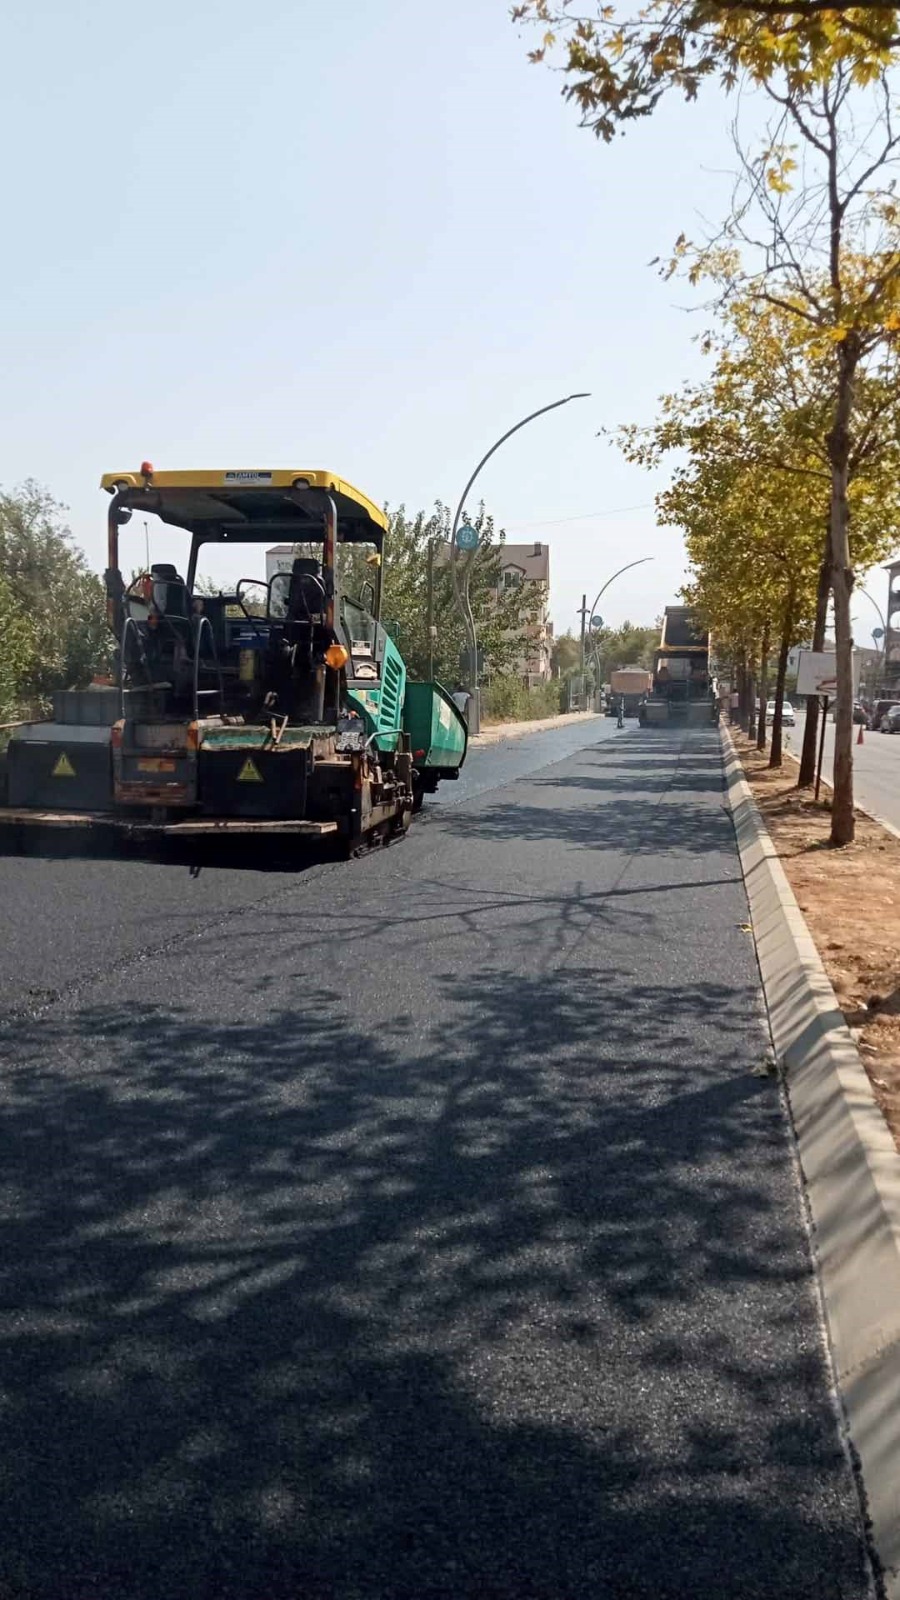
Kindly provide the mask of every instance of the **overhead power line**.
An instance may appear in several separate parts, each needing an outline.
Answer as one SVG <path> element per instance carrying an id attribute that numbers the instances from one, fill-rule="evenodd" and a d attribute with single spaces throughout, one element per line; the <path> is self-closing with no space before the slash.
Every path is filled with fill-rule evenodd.
<path id="1" fill-rule="evenodd" d="M 645 502 L 640 504 L 554 519 L 549 519 L 511 524 L 510 531 L 518 529 L 533 527 L 555 526 L 580 520 L 591 520 L 621 515 L 634 511 L 652 508 L 656 502 Z"/>

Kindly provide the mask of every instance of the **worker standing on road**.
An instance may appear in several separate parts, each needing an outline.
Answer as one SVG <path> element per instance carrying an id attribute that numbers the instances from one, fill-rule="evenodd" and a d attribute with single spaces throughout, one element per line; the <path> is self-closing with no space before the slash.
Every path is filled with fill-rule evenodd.
<path id="1" fill-rule="evenodd" d="M 617 711 L 617 728 L 622 729 L 624 726 L 624 698 L 621 694 L 618 698 Z"/>
<path id="2" fill-rule="evenodd" d="M 467 708 L 471 695 L 458 683 L 451 696 L 455 704 L 464 717 L 467 717 Z"/>

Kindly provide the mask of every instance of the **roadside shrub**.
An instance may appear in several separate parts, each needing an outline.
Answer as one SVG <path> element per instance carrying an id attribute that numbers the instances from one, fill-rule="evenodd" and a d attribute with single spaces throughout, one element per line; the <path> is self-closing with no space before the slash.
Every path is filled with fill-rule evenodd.
<path id="1" fill-rule="evenodd" d="M 488 722 L 539 720 L 557 715 L 561 709 L 560 686 L 557 681 L 531 688 L 526 687 L 517 677 L 494 678 L 492 684 L 482 689 L 482 720 Z"/>

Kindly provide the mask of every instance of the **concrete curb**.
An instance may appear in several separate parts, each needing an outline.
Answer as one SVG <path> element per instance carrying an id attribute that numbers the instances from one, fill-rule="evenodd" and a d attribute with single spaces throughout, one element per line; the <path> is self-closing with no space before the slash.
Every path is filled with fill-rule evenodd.
<path id="1" fill-rule="evenodd" d="M 748 785 L 728 730 L 722 728 L 727 792 L 736 834 L 774 1048 L 783 1074 L 811 1216 L 814 1245 L 835 1375 L 851 1444 L 858 1459 L 874 1547 L 881 1566 L 885 1596 L 900 1600 L 900 1159 L 822 963 Z"/>

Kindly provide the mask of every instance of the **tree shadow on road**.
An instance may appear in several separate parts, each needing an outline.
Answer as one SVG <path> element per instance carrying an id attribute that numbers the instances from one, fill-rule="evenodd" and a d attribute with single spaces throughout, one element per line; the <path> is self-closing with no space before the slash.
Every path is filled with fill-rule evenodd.
<path id="1" fill-rule="evenodd" d="M 724 802 L 722 762 L 718 747 L 707 738 L 677 739 L 671 736 L 660 739 L 655 756 L 646 756 L 643 745 L 631 740 L 582 751 L 557 768 L 522 782 L 514 795 L 505 793 L 439 819 L 450 834 L 494 841 L 529 839 L 538 843 L 561 842 L 573 848 L 634 854 L 704 855 L 724 849 L 733 852 L 733 833 Z M 585 791 L 596 803 L 584 804 Z"/>
<path id="2" fill-rule="evenodd" d="M 400 980 L 392 1022 L 369 1027 L 349 996 L 308 980 L 301 1002 L 261 1005 L 246 981 L 247 1020 L 200 1019 L 173 1006 L 92 1006 L 6 1032 L 0 1229 L 4 1373 L 5 1600 L 117 1600 L 185 1596 L 222 1600 L 379 1600 L 738 1596 L 807 1598 L 865 1593 L 852 1496 L 831 1414 L 777 1090 L 747 1074 L 759 1041 L 754 995 L 710 983 L 665 986 L 570 968 L 525 987 L 513 969 L 439 980 L 455 1027 L 404 1012 Z"/>

